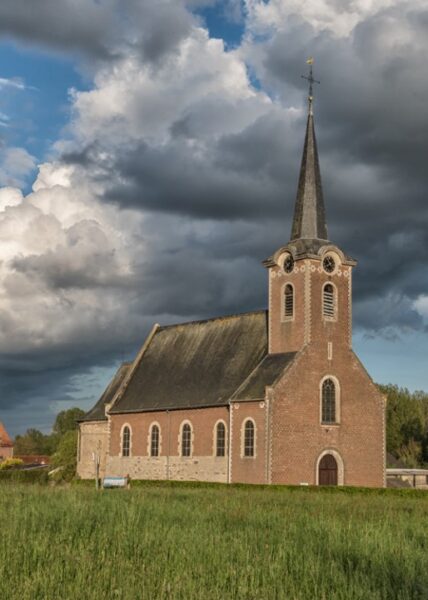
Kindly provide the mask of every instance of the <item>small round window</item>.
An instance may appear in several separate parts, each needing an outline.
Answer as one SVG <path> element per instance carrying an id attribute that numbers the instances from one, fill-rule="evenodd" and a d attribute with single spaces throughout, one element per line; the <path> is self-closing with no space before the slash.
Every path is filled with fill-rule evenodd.
<path id="1" fill-rule="evenodd" d="M 286 273 L 290 273 L 293 270 L 294 266 L 294 260 L 290 253 L 288 254 L 285 259 L 284 264 L 284 270 Z"/>
<path id="2" fill-rule="evenodd" d="M 335 269 L 336 265 L 335 261 L 333 257 L 329 255 L 324 258 L 323 262 L 323 266 L 324 270 L 328 273 L 333 273 Z"/>

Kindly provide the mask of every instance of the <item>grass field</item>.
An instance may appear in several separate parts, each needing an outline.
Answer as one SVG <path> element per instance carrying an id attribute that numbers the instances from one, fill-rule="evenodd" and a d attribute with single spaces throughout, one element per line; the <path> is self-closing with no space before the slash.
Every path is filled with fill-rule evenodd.
<path id="1" fill-rule="evenodd" d="M 309 600 L 362 599 L 428 599 L 428 494 L 352 493 L 304 489 L 274 489 L 148 485 L 132 489 L 99 492 L 84 486 L 57 488 L 4 484 L 0 488 L 0 597 L 7 600 L 130 599 L 136 600 L 181 599 Z"/>

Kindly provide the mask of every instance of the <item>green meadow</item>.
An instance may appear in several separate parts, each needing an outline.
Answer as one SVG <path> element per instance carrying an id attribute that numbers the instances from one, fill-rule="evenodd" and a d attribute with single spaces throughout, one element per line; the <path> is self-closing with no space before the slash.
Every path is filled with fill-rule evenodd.
<path id="1" fill-rule="evenodd" d="M 127 599 L 144 600 L 179 599 L 311 600 L 428 599 L 428 493 L 421 492 L 337 490 L 146 484 L 131 489 L 97 492 L 89 486 L 51 487 L 1 483 L 0 488 L 0 597 L 9 600 Z"/>

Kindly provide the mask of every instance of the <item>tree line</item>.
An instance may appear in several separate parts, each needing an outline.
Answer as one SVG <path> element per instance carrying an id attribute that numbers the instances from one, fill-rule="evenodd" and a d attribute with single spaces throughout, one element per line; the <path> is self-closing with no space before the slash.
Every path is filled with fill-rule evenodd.
<path id="1" fill-rule="evenodd" d="M 401 388 L 392 384 L 379 386 L 380 390 L 387 396 L 387 424 L 386 431 L 387 451 L 405 466 L 410 468 L 428 466 L 428 394 L 422 391 L 409 392 L 408 388 Z"/>
<path id="2" fill-rule="evenodd" d="M 387 452 L 407 467 L 428 466 L 428 394 L 421 391 L 411 393 L 408 389 L 389 384 L 379 386 L 380 391 L 387 396 L 387 425 L 386 432 Z M 77 447 L 77 422 L 86 412 L 77 407 L 60 412 L 57 416 L 50 434 L 44 434 L 36 429 L 28 429 L 25 434 L 16 436 L 14 451 L 15 455 L 45 455 L 52 456 L 52 465 L 63 467 L 63 474 L 66 479 L 74 475 L 76 463 Z"/>
<path id="3" fill-rule="evenodd" d="M 58 480 L 69 480 L 73 478 L 75 474 L 77 458 L 77 438 L 78 420 L 84 416 L 85 411 L 79 408 L 76 407 L 60 412 L 57 416 L 50 434 L 45 434 L 38 430 L 33 428 L 28 429 L 25 434 L 16 436 L 15 440 L 14 451 L 14 456 L 33 455 L 45 455 L 51 457 L 52 466 L 60 469 L 58 476 Z"/>

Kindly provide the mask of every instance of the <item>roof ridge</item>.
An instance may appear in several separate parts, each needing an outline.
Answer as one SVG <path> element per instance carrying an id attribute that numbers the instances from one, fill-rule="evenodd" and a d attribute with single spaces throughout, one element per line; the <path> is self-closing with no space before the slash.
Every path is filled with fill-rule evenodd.
<path id="1" fill-rule="evenodd" d="M 188 321 L 166 325 L 161 325 L 158 330 L 158 332 L 167 329 L 180 326 L 196 324 L 225 319 L 241 317 L 246 315 L 250 315 L 262 313 L 267 313 L 267 309 L 258 309 L 260 310 L 241 312 L 243 313 L 237 313 L 226 315 L 222 315 L 214 317 L 203 319 Z"/>
<path id="2" fill-rule="evenodd" d="M 286 352 L 270 353 L 266 353 L 259 362 L 235 391 L 230 398 L 230 401 L 234 401 L 237 397 L 239 393 L 251 379 L 255 375 L 257 371 L 267 359 L 274 357 L 289 357 L 291 358 L 290 362 L 285 365 L 280 373 L 270 385 L 272 387 L 274 387 L 276 383 L 286 370 L 287 370 L 294 360 L 295 357 L 298 352 L 297 351 L 293 352 Z"/>
<path id="3" fill-rule="evenodd" d="M 247 376 L 236 389 L 230 397 L 229 402 L 233 401 L 238 394 L 240 390 L 245 388 L 245 385 L 250 379 L 264 361 L 268 355 L 270 354 L 266 353 Z"/>

